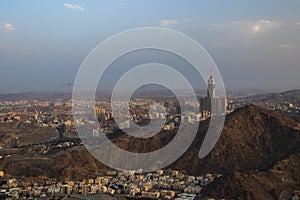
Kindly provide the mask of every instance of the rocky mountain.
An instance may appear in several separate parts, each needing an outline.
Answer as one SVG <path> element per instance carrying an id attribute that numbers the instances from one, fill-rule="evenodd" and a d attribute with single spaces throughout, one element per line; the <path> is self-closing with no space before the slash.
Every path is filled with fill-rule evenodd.
<path id="1" fill-rule="evenodd" d="M 292 119 L 274 112 L 265 110 L 255 105 L 249 105 L 239 109 L 227 116 L 224 128 L 218 142 L 208 156 L 203 159 L 198 159 L 198 152 L 202 143 L 203 137 L 207 129 L 208 121 L 200 124 L 197 137 L 190 148 L 173 166 L 180 169 L 184 169 L 194 174 L 201 174 L 206 172 L 210 172 L 223 174 L 227 174 L 237 170 L 244 171 L 250 171 L 261 170 L 269 168 L 275 163 L 286 158 L 293 153 L 300 152 L 300 125 Z"/>
<path id="2" fill-rule="evenodd" d="M 12 122 L 10 123 L 1 123 L 0 126 L 0 146 L 9 146 L 14 147 L 32 144 L 41 143 L 55 139 L 57 136 L 57 132 L 55 128 L 49 128 L 39 127 L 35 125 L 29 123 L 19 122 Z"/>
<path id="3" fill-rule="evenodd" d="M 254 172 L 240 172 L 236 171 L 228 175 L 223 176 L 219 178 L 204 188 L 200 197 L 201 199 L 212 198 L 220 199 L 224 198 L 229 199 L 239 199 L 243 200 L 252 199 L 290 199 L 300 191 L 300 153 L 296 153 L 291 155 L 287 158 L 283 160 L 278 162 L 271 168 L 267 170 L 260 171 Z"/>
<path id="4" fill-rule="evenodd" d="M 0 168 L 5 170 L 5 172 L 11 175 L 21 177 L 29 183 L 33 181 L 37 181 L 48 180 L 52 178 L 59 180 L 81 180 L 85 178 L 95 177 L 109 168 L 103 165 L 98 161 L 82 146 L 79 146 L 68 149 L 64 149 L 51 155 L 49 155 L 42 157 L 35 157 L 27 158 L 13 157 L 9 159 L 5 158 L 4 162 L 1 163 Z"/>

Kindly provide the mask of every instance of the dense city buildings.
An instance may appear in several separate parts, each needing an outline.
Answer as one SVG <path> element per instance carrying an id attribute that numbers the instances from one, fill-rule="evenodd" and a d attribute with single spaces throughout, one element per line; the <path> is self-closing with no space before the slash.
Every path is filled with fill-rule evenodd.
<path id="1" fill-rule="evenodd" d="M 203 176 L 190 176 L 175 170 L 167 169 L 169 170 L 159 170 L 153 173 L 143 174 L 136 174 L 130 171 L 126 172 L 107 171 L 107 173 L 98 177 L 81 180 L 58 181 L 53 179 L 39 183 L 33 183 L 29 185 L 24 185 L 20 179 L 11 178 L 7 179 L 2 178 L 1 195 L 7 199 L 18 199 L 22 198 L 29 199 L 55 199 L 55 197 L 72 197 L 83 198 L 87 196 L 91 197 L 97 194 L 108 194 L 121 199 L 121 197 L 137 198 L 168 199 L 182 200 L 184 198 L 190 200 L 195 199 L 196 195 L 200 193 L 202 187 L 213 181 L 218 175 L 207 174 Z M 1 172 L 0 175 L 4 176 L 4 172 Z"/>

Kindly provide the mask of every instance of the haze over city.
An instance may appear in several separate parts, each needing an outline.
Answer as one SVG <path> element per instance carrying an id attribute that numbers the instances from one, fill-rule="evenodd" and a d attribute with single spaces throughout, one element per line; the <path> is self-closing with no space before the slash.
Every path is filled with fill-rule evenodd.
<path id="1" fill-rule="evenodd" d="M 299 55 L 300 45 L 300 1 L 295 0 L 279 1 L 249 1 L 237 2 L 232 0 L 226 1 L 148 1 L 126 0 L 84 1 L 33 1 L 3 0 L 0 6 L 0 71 L 0 93 L 11 93 L 37 91 L 71 91 L 76 74 L 83 60 L 96 45 L 110 36 L 129 29 L 143 27 L 160 27 L 174 29 L 186 34 L 201 44 L 212 57 L 223 76 L 225 87 L 230 90 L 282 91 L 292 89 L 299 89 L 300 59 Z M 124 63 L 129 66 L 132 62 L 129 57 Z M 176 63 L 170 59 L 169 64 Z"/>

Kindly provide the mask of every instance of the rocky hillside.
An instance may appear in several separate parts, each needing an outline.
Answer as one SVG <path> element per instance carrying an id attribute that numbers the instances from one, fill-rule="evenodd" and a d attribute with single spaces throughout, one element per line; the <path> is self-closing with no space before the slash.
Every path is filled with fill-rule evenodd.
<path id="1" fill-rule="evenodd" d="M 223 199 L 221 198 L 232 199 L 239 199 L 243 200 L 252 199 L 291 199 L 296 192 L 300 190 L 300 153 L 296 153 L 289 156 L 288 158 L 278 162 L 271 168 L 267 170 L 256 172 L 238 172 L 236 171 L 228 175 L 219 178 L 204 188 L 200 197 L 201 199 L 212 198 Z"/>
<path id="2" fill-rule="evenodd" d="M 35 125 L 29 124 L 31 123 L 15 122 L 11 122 L 13 123 L 1 123 L 0 126 L 0 145 L 3 146 L 20 146 L 32 144 L 41 143 L 55 139 L 57 136 L 57 132 L 55 128 L 49 128 L 39 127 Z"/>
<path id="3" fill-rule="evenodd" d="M 227 174 L 237 170 L 244 171 L 253 171 L 267 169 L 271 167 L 277 162 L 286 158 L 293 153 L 300 152 L 300 137 L 299 124 L 290 118 L 286 117 L 274 112 L 268 111 L 253 105 L 249 105 L 237 110 L 229 115 L 226 119 L 225 125 L 221 136 L 211 153 L 203 159 L 198 159 L 198 153 L 203 139 L 203 135 L 206 133 L 208 122 L 200 125 L 197 137 L 189 150 L 185 153 L 183 157 L 176 162 L 173 166 L 180 169 L 184 169 L 189 172 L 195 174 L 200 174 L 208 172 Z"/>
<path id="4" fill-rule="evenodd" d="M 5 170 L 6 173 L 16 176 L 21 177 L 29 182 L 32 180 L 36 181 L 45 179 L 54 178 L 58 180 L 81 180 L 85 178 L 95 177 L 105 170 L 109 168 L 105 166 L 98 162 L 83 146 L 79 146 L 68 149 L 66 149 L 49 156 L 28 158 L 14 158 L 6 159 L 1 163 L 0 168 Z"/>

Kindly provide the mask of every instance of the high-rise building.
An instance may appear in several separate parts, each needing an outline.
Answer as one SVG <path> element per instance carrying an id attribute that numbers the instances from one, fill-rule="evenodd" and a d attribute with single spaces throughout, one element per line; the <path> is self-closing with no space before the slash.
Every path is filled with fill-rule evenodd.
<path id="1" fill-rule="evenodd" d="M 202 112 L 202 116 L 206 116 L 208 112 L 210 114 L 208 115 L 217 114 L 222 114 L 226 113 L 226 107 L 227 101 L 226 103 L 226 98 L 216 96 L 216 83 L 211 70 L 207 85 L 207 97 L 200 99 L 200 111 Z"/>
<path id="2" fill-rule="evenodd" d="M 82 194 L 86 196 L 87 195 L 89 194 L 89 186 L 87 185 L 83 185 L 82 188 Z"/>
<path id="3" fill-rule="evenodd" d="M 100 108 L 96 107 L 94 111 L 95 114 L 98 120 L 103 121 L 101 120 L 105 119 L 105 115 L 106 111 L 105 108 Z"/>
<path id="4" fill-rule="evenodd" d="M 100 135 L 100 131 L 98 127 L 97 129 L 93 129 L 93 133 L 92 131 L 93 137 L 99 137 Z"/>
<path id="5" fill-rule="evenodd" d="M 216 98 L 216 84 L 215 80 L 213 76 L 212 69 L 210 72 L 210 77 L 208 80 L 207 97 L 209 98 L 214 99 Z"/>

